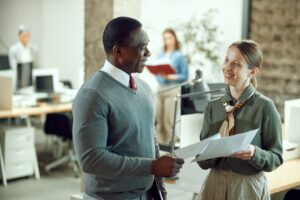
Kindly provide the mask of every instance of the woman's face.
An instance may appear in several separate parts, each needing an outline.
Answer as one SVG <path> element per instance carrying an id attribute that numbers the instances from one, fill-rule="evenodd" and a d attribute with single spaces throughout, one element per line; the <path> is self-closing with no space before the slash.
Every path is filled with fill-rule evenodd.
<path id="1" fill-rule="evenodd" d="M 166 31 L 163 35 L 164 43 L 166 46 L 168 50 L 172 50 L 176 48 L 175 47 L 176 42 L 175 38 L 171 33 L 167 32 Z"/>
<path id="2" fill-rule="evenodd" d="M 245 59 L 238 48 L 234 46 L 230 46 L 228 49 L 224 62 L 222 66 L 222 70 L 225 84 L 236 87 L 240 88 L 244 88 L 248 86 L 250 82 L 251 74 L 252 70 L 248 68 L 248 64 L 246 63 Z"/>

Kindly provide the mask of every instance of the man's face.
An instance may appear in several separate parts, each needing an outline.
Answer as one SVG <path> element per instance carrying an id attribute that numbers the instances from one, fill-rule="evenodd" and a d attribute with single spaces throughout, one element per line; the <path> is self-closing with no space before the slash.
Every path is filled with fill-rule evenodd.
<path id="1" fill-rule="evenodd" d="M 143 29 L 139 28 L 131 32 L 131 38 L 128 42 L 128 44 L 121 47 L 120 48 L 120 52 L 121 52 L 118 56 L 118 62 L 120 66 L 118 66 L 128 74 L 137 72 L 140 73 L 143 71 L 146 62 L 148 57 L 152 55 L 151 54 L 147 46 L 149 42 L 149 39 L 147 34 Z"/>
<path id="2" fill-rule="evenodd" d="M 27 45 L 30 39 L 30 33 L 28 32 L 21 32 L 23 33 L 19 34 L 19 38 L 21 43 L 25 46 Z"/>

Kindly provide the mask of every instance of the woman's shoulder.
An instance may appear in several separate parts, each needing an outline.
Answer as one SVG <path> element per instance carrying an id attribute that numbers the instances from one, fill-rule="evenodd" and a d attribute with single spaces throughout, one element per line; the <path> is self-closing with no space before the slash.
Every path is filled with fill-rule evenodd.
<path id="1" fill-rule="evenodd" d="M 207 107 L 212 108 L 210 107 L 215 108 L 222 107 L 223 109 L 223 97 L 217 97 L 219 98 L 215 98 L 208 101 L 207 106 Z"/>
<path id="2" fill-rule="evenodd" d="M 257 91 L 256 91 L 254 95 L 255 97 L 255 101 L 259 102 L 257 103 L 270 104 L 274 104 L 273 100 L 272 99 Z"/>
<path id="3" fill-rule="evenodd" d="M 183 51 L 178 50 L 174 50 L 176 51 L 173 51 L 172 55 L 178 57 L 184 57 L 185 55 L 181 52 Z"/>
<path id="4" fill-rule="evenodd" d="M 275 105 L 273 100 L 272 99 L 257 91 L 256 91 L 254 95 L 255 99 L 254 97 L 254 106 L 258 109 L 262 109 L 265 111 L 263 112 L 270 113 L 274 111 L 277 111 L 277 109 Z"/>

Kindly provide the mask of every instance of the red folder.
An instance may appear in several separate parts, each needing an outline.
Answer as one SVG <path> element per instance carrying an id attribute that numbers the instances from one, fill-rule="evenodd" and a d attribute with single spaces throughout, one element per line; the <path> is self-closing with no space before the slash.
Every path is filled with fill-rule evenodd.
<path id="1" fill-rule="evenodd" d="M 150 72 L 156 75 L 159 74 L 176 74 L 176 72 L 174 68 L 172 68 L 170 64 L 159 64 L 157 65 L 148 65 L 146 66 Z"/>

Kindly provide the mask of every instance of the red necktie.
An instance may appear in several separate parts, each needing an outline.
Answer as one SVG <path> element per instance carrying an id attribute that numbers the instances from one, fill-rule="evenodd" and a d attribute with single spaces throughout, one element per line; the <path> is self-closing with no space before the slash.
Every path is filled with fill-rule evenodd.
<path id="1" fill-rule="evenodd" d="M 131 90 L 135 91 L 136 89 L 136 87 L 134 79 L 131 74 L 130 76 L 129 85 L 131 89 Z"/>

